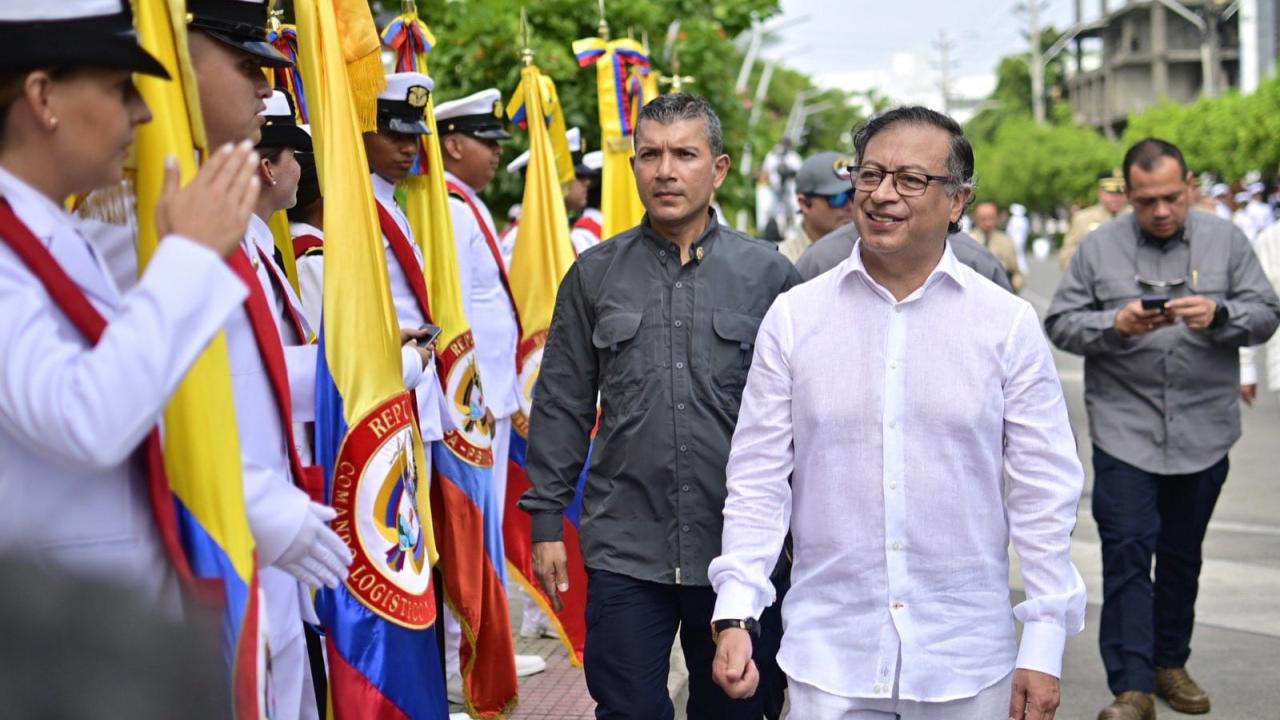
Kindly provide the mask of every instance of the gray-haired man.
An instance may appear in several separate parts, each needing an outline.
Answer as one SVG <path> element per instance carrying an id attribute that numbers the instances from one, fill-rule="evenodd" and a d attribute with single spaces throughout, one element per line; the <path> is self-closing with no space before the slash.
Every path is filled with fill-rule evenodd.
<path id="1" fill-rule="evenodd" d="M 534 559 L 541 583 L 555 603 L 567 583 L 561 521 L 586 458 L 599 397 L 602 414 L 591 457 L 580 524 L 582 552 L 588 570 L 586 678 L 600 718 L 672 718 L 673 712 L 666 685 L 669 656 L 677 628 L 690 673 L 688 718 L 775 718 L 781 707 L 773 656 L 782 630 L 776 606 L 760 619 L 764 629 L 756 655 L 766 687 L 756 698 L 732 701 L 712 682 L 710 670 L 715 647 L 708 629 L 715 598 L 707 579 L 707 565 L 719 552 L 725 489 L 725 464 L 760 320 L 777 295 L 800 281 L 792 265 L 771 246 L 717 223 L 710 206 L 713 192 L 725 178 L 731 160 L 723 153 L 719 119 L 704 99 L 678 93 L 659 97 L 641 110 L 635 134 L 634 176 L 647 214 L 640 225 L 583 252 L 560 286 L 532 412 L 527 468 L 532 487 L 519 504 L 533 516 Z"/>

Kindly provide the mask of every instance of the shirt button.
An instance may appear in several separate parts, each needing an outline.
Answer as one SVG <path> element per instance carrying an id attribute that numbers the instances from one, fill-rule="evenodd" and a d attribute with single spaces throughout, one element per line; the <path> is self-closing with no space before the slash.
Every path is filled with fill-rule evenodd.
<path id="1" fill-rule="evenodd" d="M 674 322 L 674 326 L 678 328 L 682 327 L 683 324 L 681 320 L 677 320 Z"/>
<path id="2" fill-rule="evenodd" d="M 676 364 L 676 368 L 679 369 L 683 369 L 684 367 L 684 363 L 682 362 L 677 362 Z"/>
<path id="3" fill-rule="evenodd" d="M 902 311 L 902 306 L 900 305 L 895 305 L 893 310 L 897 313 L 901 313 Z"/>
<path id="4" fill-rule="evenodd" d="M 690 486 L 688 484 L 684 484 L 683 486 L 682 484 L 682 491 L 687 492 L 691 491 L 690 490 Z"/>
<path id="5" fill-rule="evenodd" d="M 666 250 L 660 250 L 658 254 L 659 254 L 659 257 L 665 258 L 666 254 Z"/>
<path id="6" fill-rule="evenodd" d="M 890 369 L 897 369 L 898 365 L 895 361 L 891 361 L 889 364 Z"/>
<path id="7" fill-rule="evenodd" d="M 686 524 L 681 526 L 683 527 L 681 528 L 682 532 L 689 532 L 690 528 L 690 526 Z"/>
<path id="8" fill-rule="evenodd" d="M 685 445 L 680 445 L 679 448 L 680 452 L 687 452 L 687 446 Z"/>
<path id="9" fill-rule="evenodd" d="M 899 484 L 895 481 L 894 481 L 889 484 L 890 489 L 897 489 L 898 485 Z"/>
<path id="10" fill-rule="evenodd" d="M 892 550 L 897 551 L 901 549 L 901 547 L 900 543 L 896 542 L 895 542 L 891 544 Z"/>
<path id="11" fill-rule="evenodd" d="M 679 289 L 683 287 L 683 286 L 682 282 L 676 282 L 675 284 L 675 288 Z"/>
<path id="12" fill-rule="evenodd" d="M 888 428 L 892 429 L 896 428 L 896 420 L 891 419 L 888 423 Z"/>
<path id="13" fill-rule="evenodd" d="M 677 404 L 677 410 L 683 411 L 686 407 L 684 403 L 681 403 Z"/>

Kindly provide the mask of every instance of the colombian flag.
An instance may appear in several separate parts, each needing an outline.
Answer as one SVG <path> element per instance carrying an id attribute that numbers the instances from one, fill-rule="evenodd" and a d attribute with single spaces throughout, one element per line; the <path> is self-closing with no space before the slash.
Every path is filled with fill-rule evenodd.
<path id="1" fill-rule="evenodd" d="M 382 77 L 379 46 L 368 4 L 360 0 L 301 0 L 295 3 L 303 78 L 308 90 L 319 177 L 325 199 L 326 271 L 317 384 L 316 456 L 325 470 L 327 493 L 338 514 L 332 525 L 356 555 L 345 585 L 318 594 L 318 611 L 326 629 L 332 717 L 386 720 L 446 718 L 447 704 L 435 632 L 436 606 L 430 580 L 436 558 L 428 497 L 430 472 L 410 398 L 401 377 L 399 335 L 389 288 L 384 252 L 360 134 L 376 116 L 372 110 Z"/>
<path id="2" fill-rule="evenodd" d="M 602 213 L 604 217 L 603 238 L 609 238 L 639 224 L 644 213 L 629 163 L 633 151 L 632 136 L 639 108 L 656 96 L 656 83 L 644 80 L 652 73 L 651 61 L 643 46 L 630 38 L 608 41 L 597 37 L 579 39 L 573 43 L 573 50 L 581 67 L 596 65 L 598 109 L 601 131 L 601 146 L 604 156 L 602 175 Z"/>
<path id="3" fill-rule="evenodd" d="M 431 493 L 444 596 L 463 627 L 460 661 L 466 709 L 474 716 L 489 718 L 503 717 L 515 707 L 519 692 L 514 663 L 514 651 L 506 593 L 502 531 L 497 522 L 500 499 L 495 496 L 492 476 L 493 456 L 482 381 L 474 351 L 474 341 L 465 312 L 443 163 L 431 100 L 424 111 L 432 134 L 423 137 L 420 156 L 405 186 L 407 216 L 424 255 L 426 280 L 435 322 L 443 329 L 438 341 L 437 371 L 444 393 L 444 440 L 432 443 L 434 474 Z M 384 32 L 383 41 L 397 51 L 397 71 L 428 72 L 425 54 L 436 39 L 413 11 L 396 19 Z"/>
<path id="4" fill-rule="evenodd" d="M 530 151 L 523 198 L 523 207 L 510 273 L 511 288 L 523 332 L 517 354 L 521 407 L 513 419 L 504 529 L 507 558 L 519 582 L 555 624 L 573 664 L 580 666 L 585 642 L 585 603 L 586 575 L 577 540 L 577 527 L 566 519 L 565 544 L 569 555 L 570 591 L 561 595 L 565 606 L 559 614 L 554 613 L 533 572 L 530 516 L 515 507 L 520 497 L 531 487 L 525 469 L 528 446 L 528 426 L 536 383 L 559 284 L 575 258 L 570 236 L 561 183 L 572 180 L 574 169 L 565 134 L 563 114 L 553 81 L 532 64 L 523 68 L 521 82 L 507 109 L 508 117 L 544 117 L 546 124 L 528 123 Z"/>
<path id="5" fill-rule="evenodd" d="M 270 709 L 265 686 L 265 626 L 259 588 L 254 543 L 246 515 L 226 338 L 220 333 L 189 371 L 165 412 L 165 468 L 173 491 L 180 539 L 200 599 L 220 609 L 235 717 L 244 720 L 263 718 Z M 173 78 L 172 82 L 140 74 L 134 80 L 157 120 L 139 127 L 136 138 L 138 218 L 152 218 L 162 189 L 165 157 L 177 158 L 184 183 L 196 172 L 196 150 L 204 150 L 205 138 L 202 117 L 189 59 L 183 4 L 161 0 L 136 0 L 134 14 L 140 43 L 163 63 Z M 138 222 L 138 248 L 140 268 L 152 256 L 159 242 L 153 222 Z"/>

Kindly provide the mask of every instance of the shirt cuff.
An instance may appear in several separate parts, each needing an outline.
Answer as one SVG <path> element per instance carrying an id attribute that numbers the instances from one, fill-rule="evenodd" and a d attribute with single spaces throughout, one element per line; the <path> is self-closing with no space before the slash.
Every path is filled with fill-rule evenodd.
<path id="1" fill-rule="evenodd" d="M 1051 622 L 1033 621 L 1024 624 L 1020 647 L 1016 664 L 1016 668 L 1034 670 L 1061 678 L 1062 660 L 1065 651 L 1066 631 L 1062 626 Z"/>
<path id="2" fill-rule="evenodd" d="M 537 512 L 532 514 L 532 539 L 533 543 L 563 541 L 563 512 Z"/>
<path id="3" fill-rule="evenodd" d="M 716 603 L 712 617 L 712 621 L 724 619 L 741 619 L 752 618 L 759 619 L 764 609 L 771 601 L 767 597 L 762 603 L 758 591 L 751 586 L 734 579 L 727 579 L 718 585 L 716 592 Z"/>

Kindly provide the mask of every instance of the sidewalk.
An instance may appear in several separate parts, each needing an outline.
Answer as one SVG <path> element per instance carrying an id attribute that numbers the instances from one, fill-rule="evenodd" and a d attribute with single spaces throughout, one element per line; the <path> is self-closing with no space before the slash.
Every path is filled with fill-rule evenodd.
<path id="1" fill-rule="evenodd" d="M 525 639 L 518 635 L 522 617 L 523 599 L 518 593 L 511 593 L 510 604 L 513 628 L 516 632 L 515 647 L 517 654 L 537 654 L 546 660 L 548 670 L 521 680 L 519 705 L 510 717 L 511 720 L 594 720 L 594 704 L 587 690 L 583 670 L 572 666 L 562 643 L 557 639 Z M 686 698 L 687 673 L 677 638 L 672 654 L 668 688 L 675 702 L 677 720 L 683 718 Z"/>

